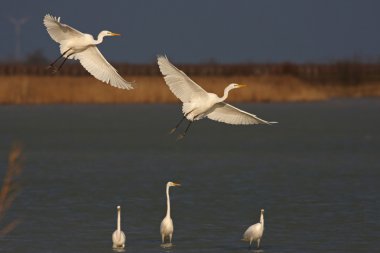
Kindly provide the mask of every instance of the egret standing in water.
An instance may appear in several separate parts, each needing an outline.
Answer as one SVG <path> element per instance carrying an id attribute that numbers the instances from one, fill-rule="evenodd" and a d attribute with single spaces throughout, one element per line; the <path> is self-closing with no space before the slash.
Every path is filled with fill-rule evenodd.
<path id="1" fill-rule="evenodd" d="M 160 231 L 162 238 L 162 244 L 164 245 L 166 236 L 167 237 L 169 237 L 169 245 L 171 245 L 172 237 L 174 229 L 173 224 L 171 217 L 170 203 L 169 188 L 175 186 L 181 186 L 180 184 L 172 182 L 168 182 L 166 185 L 167 208 L 167 212 L 166 215 L 162 221 L 160 227 Z"/>
<path id="2" fill-rule="evenodd" d="M 258 249 L 260 246 L 260 242 L 263 235 L 264 229 L 264 209 L 261 209 L 261 211 L 260 222 L 250 226 L 245 232 L 243 236 L 243 241 L 249 241 L 251 248 L 252 243 L 255 242 L 256 242 Z"/>
<path id="3" fill-rule="evenodd" d="M 54 62 L 50 64 L 50 68 L 55 72 L 59 71 L 67 59 L 78 59 L 84 68 L 92 75 L 99 80 L 118 88 L 125 89 L 132 89 L 132 83 L 126 81 L 118 74 L 116 69 L 105 59 L 96 46 L 97 45 L 103 42 L 103 38 L 107 36 L 119 36 L 119 34 L 108 31 L 101 31 L 95 41 L 92 35 L 83 33 L 65 24 L 60 23 L 60 19 L 47 14 L 44 18 L 43 22 L 49 34 L 53 40 L 60 44 L 60 50 L 61 54 Z M 55 65 L 58 60 L 62 58 L 62 56 L 64 59 L 57 69 Z"/>
<path id="4" fill-rule="evenodd" d="M 185 131 L 177 138 L 180 139 L 184 137 L 193 121 L 199 120 L 206 117 L 213 120 L 229 124 L 239 125 L 260 124 L 267 124 L 278 123 L 276 122 L 270 122 L 263 120 L 252 114 L 246 112 L 230 105 L 224 102 L 228 96 L 229 92 L 233 89 L 241 88 L 247 86 L 234 83 L 230 84 L 225 88 L 223 97 L 219 97 L 215 94 L 206 92 L 205 90 L 192 80 L 183 72 L 170 63 L 167 57 L 159 56 L 158 59 L 158 63 L 160 70 L 164 77 L 166 83 L 175 96 L 183 102 L 182 110 L 184 115 L 178 124 L 169 132 L 173 134 L 185 118 L 190 121 Z"/>
<path id="5" fill-rule="evenodd" d="M 119 206 L 117 206 L 117 229 L 113 232 L 112 236 L 113 248 L 118 249 L 122 249 L 125 247 L 125 243 L 126 237 L 124 233 L 121 229 L 121 207 Z"/>

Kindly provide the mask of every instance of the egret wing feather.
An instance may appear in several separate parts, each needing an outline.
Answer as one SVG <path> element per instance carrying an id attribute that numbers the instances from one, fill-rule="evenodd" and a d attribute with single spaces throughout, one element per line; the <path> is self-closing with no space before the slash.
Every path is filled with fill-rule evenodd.
<path id="1" fill-rule="evenodd" d="M 166 56 L 158 56 L 158 64 L 161 72 L 164 76 L 165 81 L 168 86 L 175 96 L 185 103 L 190 102 L 193 98 L 207 97 L 207 92 L 201 87 L 192 80 L 182 71 L 177 68 L 172 64 L 171 64 Z"/>
<path id="2" fill-rule="evenodd" d="M 263 233 L 263 229 L 262 224 L 258 223 L 255 224 L 250 226 L 245 232 L 243 236 L 243 240 L 250 241 L 250 240 L 255 241 L 260 238 L 261 238 Z"/>
<path id="3" fill-rule="evenodd" d="M 58 43 L 65 40 L 74 38 L 75 37 L 80 37 L 84 36 L 84 34 L 68 25 L 60 23 L 60 18 L 55 17 L 49 14 L 45 15 L 43 22 L 48 32 L 52 39 Z"/>
<path id="4" fill-rule="evenodd" d="M 103 56 L 96 46 L 91 46 L 83 51 L 75 54 L 75 58 L 78 59 L 85 69 L 92 75 L 96 78 L 112 86 L 123 89 L 133 89 L 132 83 L 125 80 L 119 75 L 117 71 Z"/>
<path id="5" fill-rule="evenodd" d="M 220 103 L 215 104 L 213 108 L 211 110 L 207 115 L 209 119 L 229 124 L 238 125 L 264 124 L 269 124 L 278 123 L 276 122 L 269 122 L 259 118 L 255 115 L 246 112 L 230 105 L 224 102 L 220 102 Z"/>
<path id="6" fill-rule="evenodd" d="M 121 231 L 115 230 L 112 235 L 112 238 L 113 244 L 119 246 L 124 244 L 126 239 L 126 237 L 123 231 Z"/>

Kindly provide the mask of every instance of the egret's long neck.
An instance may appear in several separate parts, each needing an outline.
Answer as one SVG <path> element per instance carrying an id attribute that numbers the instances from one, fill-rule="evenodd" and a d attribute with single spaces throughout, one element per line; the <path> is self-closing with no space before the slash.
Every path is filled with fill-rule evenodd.
<path id="1" fill-rule="evenodd" d="M 264 228 L 264 217 L 263 213 L 261 213 L 260 220 L 260 222 Z"/>
<path id="2" fill-rule="evenodd" d="M 118 209 L 117 220 L 117 231 L 120 231 L 121 229 L 121 218 L 120 209 Z"/>
<path id="3" fill-rule="evenodd" d="M 170 217 L 170 201 L 169 190 L 169 186 L 166 187 L 167 204 L 167 210 L 166 217 Z"/>
<path id="4" fill-rule="evenodd" d="M 97 38 L 98 39 L 94 41 L 94 44 L 97 45 L 103 42 L 104 35 L 101 33 L 100 32 Z"/>
<path id="5" fill-rule="evenodd" d="M 222 97 L 218 99 L 220 100 L 217 102 L 223 102 L 226 98 L 227 100 L 228 95 L 230 90 L 233 89 L 232 87 L 228 86 L 224 89 L 224 93 Z"/>

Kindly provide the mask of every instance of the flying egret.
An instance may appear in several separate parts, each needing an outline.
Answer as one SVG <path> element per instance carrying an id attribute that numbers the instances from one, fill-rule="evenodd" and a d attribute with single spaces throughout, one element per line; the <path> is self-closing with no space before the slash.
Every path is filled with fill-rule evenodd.
<path id="1" fill-rule="evenodd" d="M 243 241 L 249 241 L 251 248 L 252 242 L 256 242 L 258 249 L 260 246 L 260 242 L 263 235 L 264 229 L 264 209 L 261 209 L 261 211 L 260 222 L 250 226 L 245 232 L 243 236 Z"/>
<path id="2" fill-rule="evenodd" d="M 166 83 L 175 96 L 183 102 L 182 110 L 184 115 L 177 125 L 171 130 L 171 134 L 175 132 L 185 118 L 189 121 L 189 123 L 186 129 L 178 138 L 179 139 L 183 138 L 186 134 L 192 122 L 207 117 L 212 120 L 237 125 L 262 124 L 267 124 L 278 123 L 276 122 L 270 122 L 263 120 L 252 114 L 246 112 L 223 102 L 228 96 L 229 92 L 233 89 L 244 87 L 247 86 L 234 83 L 230 84 L 225 88 L 223 97 L 219 97 L 215 94 L 206 92 L 205 90 L 192 80 L 183 72 L 170 63 L 166 56 L 158 56 L 158 63 L 160 70 L 164 77 Z"/>
<path id="3" fill-rule="evenodd" d="M 60 49 L 61 55 L 53 62 L 50 65 L 54 72 L 59 71 L 67 59 L 78 59 L 84 68 L 92 75 L 101 81 L 121 89 L 132 89 L 132 83 L 126 81 L 118 74 L 116 69 L 105 59 L 96 46 L 97 45 L 103 42 L 103 38 L 106 36 L 119 36 L 120 34 L 109 32 L 111 31 L 101 31 L 98 36 L 97 40 L 94 39 L 92 35 L 83 33 L 65 24 L 60 23 L 60 17 L 56 18 L 49 14 L 45 15 L 43 22 L 49 34 L 53 40 L 60 44 Z M 57 69 L 54 65 L 61 57 L 65 58 L 62 62 Z"/>
<path id="4" fill-rule="evenodd" d="M 169 192 L 169 188 L 175 186 L 181 186 L 180 184 L 172 182 L 167 182 L 166 187 L 167 207 L 167 211 L 166 215 L 162 221 L 160 227 L 160 231 L 162 238 L 162 244 L 166 243 L 165 242 L 165 238 L 169 236 L 169 240 L 170 244 L 171 244 L 173 232 L 174 231 L 173 222 L 171 218 L 170 205 L 170 199 Z"/>
<path id="5" fill-rule="evenodd" d="M 124 233 L 121 229 L 121 207 L 119 206 L 117 206 L 117 229 L 113 232 L 112 236 L 113 248 L 121 249 L 125 247 L 125 243 L 126 237 Z"/>

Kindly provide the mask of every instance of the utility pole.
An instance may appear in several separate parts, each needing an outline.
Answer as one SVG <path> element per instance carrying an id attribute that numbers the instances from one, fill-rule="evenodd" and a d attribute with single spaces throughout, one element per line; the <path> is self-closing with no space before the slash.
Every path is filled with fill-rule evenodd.
<path id="1" fill-rule="evenodd" d="M 15 48 L 14 57 L 16 61 L 20 61 L 21 59 L 21 27 L 30 19 L 27 17 L 25 17 L 17 19 L 12 17 L 9 17 L 9 21 L 14 25 L 15 35 Z"/>

